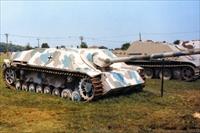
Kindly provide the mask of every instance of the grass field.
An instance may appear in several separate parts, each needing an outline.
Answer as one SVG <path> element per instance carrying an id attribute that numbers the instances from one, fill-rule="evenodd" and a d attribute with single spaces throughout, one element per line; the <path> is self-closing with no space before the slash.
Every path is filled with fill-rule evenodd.
<path id="1" fill-rule="evenodd" d="M 0 132 L 79 132 L 115 132 L 166 132 L 189 131 L 193 131 L 200 132 L 200 119 L 193 117 L 194 112 L 200 113 L 200 80 L 193 82 L 186 82 L 171 80 L 173 81 L 166 81 L 164 87 L 165 92 L 163 98 L 160 97 L 160 80 L 147 80 L 146 85 L 143 92 L 133 94 L 125 96 L 113 97 L 101 99 L 97 101 L 88 103 L 74 102 L 51 96 L 50 95 L 38 94 L 27 92 L 10 90 L 6 88 L 2 80 L 2 74 L 0 74 Z M 0 63 L 2 65 L 2 60 L 6 56 L 1 54 Z"/>

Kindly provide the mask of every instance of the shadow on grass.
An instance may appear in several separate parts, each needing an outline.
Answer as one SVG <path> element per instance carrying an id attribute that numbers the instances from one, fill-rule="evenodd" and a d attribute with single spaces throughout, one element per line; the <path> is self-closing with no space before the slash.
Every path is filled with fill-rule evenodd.
<path id="1" fill-rule="evenodd" d="M 149 91 L 144 90 L 140 91 L 142 90 L 128 90 L 130 91 L 123 92 L 111 93 L 107 95 L 105 95 L 98 99 L 93 100 L 92 103 L 96 102 L 101 103 L 120 103 L 118 102 L 122 101 L 126 102 L 127 100 L 130 101 L 136 102 L 137 101 L 148 101 L 148 100 L 159 96 L 154 93 Z"/>

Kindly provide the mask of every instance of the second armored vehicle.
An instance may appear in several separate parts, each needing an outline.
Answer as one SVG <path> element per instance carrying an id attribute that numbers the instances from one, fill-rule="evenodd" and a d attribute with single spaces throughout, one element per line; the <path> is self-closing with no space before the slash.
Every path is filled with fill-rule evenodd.
<path id="1" fill-rule="evenodd" d="M 164 79 L 168 80 L 173 78 L 175 79 L 179 79 L 187 81 L 191 81 L 195 80 L 199 77 L 200 73 L 200 55 L 189 55 L 185 56 L 177 57 L 172 57 L 166 58 L 163 63 L 162 59 L 141 60 L 130 60 L 126 62 L 127 64 L 132 65 L 137 65 L 143 67 L 145 70 L 145 77 L 147 78 L 160 77 L 160 79 L 162 75 L 161 72 L 162 64 L 164 63 L 164 75 Z M 164 43 L 148 41 L 144 42 L 137 41 L 132 44 L 127 51 L 127 55 L 131 56 L 132 55 L 147 55 L 155 53 L 178 52 L 190 50 L 200 48 L 200 41 L 195 41 L 195 46 L 192 42 L 193 45 L 188 45 L 192 43 L 190 42 L 183 42 L 177 45 L 173 44 Z"/>

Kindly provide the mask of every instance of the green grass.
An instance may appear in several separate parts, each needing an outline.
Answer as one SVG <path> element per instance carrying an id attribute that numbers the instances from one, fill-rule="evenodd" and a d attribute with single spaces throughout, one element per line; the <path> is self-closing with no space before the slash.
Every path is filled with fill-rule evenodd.
<path id="1" fill-rule="evenodd" d="M 164 90 L 164 97 L 160 98 L 160 80 L 147 80 L 146 85 L 143 92 L 138 93 L 134 93 L 130 95 L 105 98 L 94 102 L 86 103 L 79 102 L 79 103 L 43 94 L 38 94 L 27 92 L 11 90 L 6 88 L 2 80 L 2 74 L 0 74 L 0 132 L 70 132 L 124 132 L 163 132 L 170 131 L 168 132 L 186 130 L 200 131 L 200 119 L 195 118 L 191 115 L 196 112 L 200 112 L 200 80 L 193 82 L 173 81 L 165 81 Z M 0 61 L 2 65 L 3 58 L 5 58 L 5 55 L 1 55 Z"/>

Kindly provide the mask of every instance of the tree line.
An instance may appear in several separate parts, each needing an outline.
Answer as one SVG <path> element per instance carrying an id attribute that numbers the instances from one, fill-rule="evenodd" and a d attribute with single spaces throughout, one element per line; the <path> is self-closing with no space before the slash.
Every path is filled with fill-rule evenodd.
<path id="1" fill-rule="evenodd" d="M 32 48 L 36 48 L 38 47 L 33 47 L 29 44 L 25 45 L 27 46 L 16 45 L 11 43 L 7 44 L 3 42 L 0 42 L 0 52 L 8 52 L 6 51 L 13 52 L 27 50 L 34 49 Z M 117 50 L 127 50 L 130 46 L 131 44 L 128 42 L 123 44 L 122 43 L 121 48 L 114 48 Z M 76 47 L 79 48 L 88 48 L 88 46 L 86 42 L 80 42 L 82 43 L 78 46 Z M 48 43 L 42 43 L 41 48 L 50 48 L 50 45 L 49 47 Z M 179 44 L 180 42 L 180 40 L 176 40 L 172 43 L 175 44 Z M 104 46 L 101 46 L 97 48 L 101 49 L 108 49 L 108 48 Z M 65 48 L 65 46 L 63 45 L 59 46 L 56 46 L 56 48 Z"/>
<path id="2" fill-rule="evenodd" d="M 8 52 L 6 51 L 13 52 L 27 50 L 34 49 L 32 48 L 36 48 L 38 47 L 33 47 L 29 44 L 28 44 L 25 46 L 18 45 L 9 43 L 9 44 L 2 42 L 0 42 L 0 52 Z M 123 50 L 127 50 L 129 48 L 130 44 L 131 43 L 126 43 L 122 44 L 121 48 L 117 48 Z M 76 47 L 78 48 L 88 48 L 88 46 L 86 42 L 82 42 L 79 46 Z M 47 44 L 49 43 L 42 43 L 41 48 L 49 48 L 51 47 Z M 100 46 L 97 48 L 102 49 L 108 49 L 108 48 L 104 46 Z M 65 46 L 63 45 L 59 46 L 56 46 L 56 48 L 65 48 Z"/>
<path id="3" fill-rule="evenodd" d="M 0 42 L 0 52 L 8 52 L 6 51 L 13 52 L 20 51 L 34 49 L 32 48 L 36 48 L 38 47 L 33 47 L 29 44 L 28 44 L 25 46 L 18 45 L 10 43 L 9 44 L 2 42 Z M 44 43 L 40 46 L 43 48 L 49 48 L 49 45 L 46 43 Z"/>

